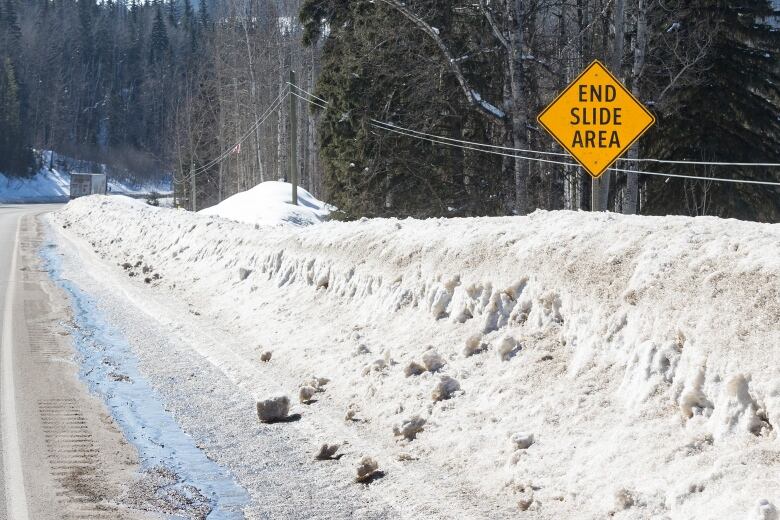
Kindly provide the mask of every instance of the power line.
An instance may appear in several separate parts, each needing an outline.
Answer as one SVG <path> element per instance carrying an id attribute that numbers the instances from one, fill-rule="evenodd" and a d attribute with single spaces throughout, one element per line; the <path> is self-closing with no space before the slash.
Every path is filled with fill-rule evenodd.
<path id="1" fill-rule="evenodd" d="M 289 94 L 289 88 L 284 92 L 279 94 L 276 99 L 272 102 L 270 107 L 266 111 L 257 121 L 255 121 L 239 140 L 230 147 L 226 149 L 216 158 L 209 163 L 193 170 L 193 173 L 199 173 L 208 169 L 225 159 L 234 149 L 245 141 L 281 104 Z"/>
<path id="2" fill-rule="evenodd" d="M 543 155 L 566 157 L 570 157 L 570 154 L 564 153 L 521 149 L 496 145 L 460 140 L 414 130 L 401 127 L 392 123 L 385 122 L 374 119 L 371 119 L 372 122 L 379 123 L 404 131 L 424 136 L 431 137 L 456 143 L 467 144 L 482 147 L 521 153 L 533 153 Z"/>
<path id="3" fill-rule="evenodd" d="M 290 89 L 290 94 L 300 99 L 318 107 L 324 110 L 328 109 L 327 108 L 326 106 L 319 103 L 306 98 L 302 96 L 291 90 Z"/>
<path id="4" fill-rule="evenodd" d="M 720 166 L 743 167 L 755 167 L 776 168 L 780 168 L 780 163 L 764 163 L 742 162 L 714 162 L 700 161 L 678 160 L 669 160 L 646 158 L 639 158 L 635 159 L 629 158 L 621 158 L 617 161 L 640 162 L 646 162 L 666 164 L 691 165 Z"/>
<path id="5" fill-rule="evenodd" d="M 402 127 L 398 125 L 391 123 L 374 119 L 371 119 L 372 122 L 382 124 L 403 131 L 440 140 L 486 148 L 522 153 L 527 153 L 552 156 L 565 157 L 570 157 L 570 154 L 558 152 L 553 152 L 509 147 L 456 139 L 437 135 Z M 705 161 L 671 160 L 643 158 L 622 158 L 618 161 L 643 163 L 641 162 L 647 162 L 663 164 L 719 166 L 780 168 L 780 163 L 759 163 L 737 162 L 711 162 Z M 320 98 L 300 87 L 295 86 L 296 89 L 328 105 L 331 103 Z M 296 96 L 319 107 L 325 109 L 322 105 L 313 102 L 300 96 Z M 620 171 L 615 168 L 614 171 Z M 654 172 L 648 172 L 649 175 Z"/>
<path id="6" fill-rule="evenodd" d="M 502 156 L 546 163 L 569 166 L 579 166 L 571 163 L 534 157 L 530 157 L 479 148 L 435 139 L 428 137 L 418 136 L 396 128 L 392 125 L 384 126 L 387 123 L 379 122 L 374 122 L 373 120 L 369 123 L 375 127 L 384 130 L 437 144 L 440 144 L 452 147 L 482 152 Z"/>
<path id="7" fill-rule="evenodd" d="M 675 178 L 691 179 L 718 182 L 749 184 L 773 186 L 780 186 L 780 182 L 760 181 L 741 179 L 734 179 L 687 175 L 675 174 L 656 172 L 640 171 L 618 168 L 609 168 L 610 171 L 625 173 L 632 173 L 655 176 L 659 176 Z"/>
<path id="8" fill-rule="evenodd" d="M 454 139 L 404 128 L 394 124 L 371 118 L 369 123 L 377 128 L 410 137 L 442 145 L 530 161 L 576 167 L 580 165 L 572 163 L 502 152 L 495 150 L 504 150 L 560 156 L 568 156 L 568 154 L 527 150 L 505 147 Z M 780 186 L 780 182 L 760 181 L 741 179 L 734 179 L 676 174 L 619 168 L 612 167 L 607 170 L 624 173 L 633 173 L 646 175 L 709 181 L 776 186 Z M 760 166 L 780 166 L 772 163 L 710 163 L 698 161 L 667 161 L 656 159 L 636 159 L 637 163 L 642 161 L 674 164 L 725 165 L 737 166 L 741 165 Z M 327 107 L 290 91 L 298 98 L 326 110 Z M 296 89 L 329 105 L 330 103 L 315 96 L 302 88 L 296 86 Z"/>
<path id="9" fill-rule="evenodd" d="M 330 104 L 327 100 L 325 100 L 322 98 L 317 96 L 305 89 L 288 81 L 287 85 L 292 87 L 301 92 L 327 105 Z"/>
<path id="10" fill-rule="evenodd" d="M 392 127 L 387 127 L 371 122 L 372 126 L 388 131 L 442 145 L 482 152 L 497 155 L 531 161 L 575 167 L 579 167 L 579 165 L 574 163 L 525 156 L 483 149 L 446 142 L 426 137 L 417 136 L 397 129 Z M 780 182 L 760 181 L 737 179 L 733 179 L 710 177 L 675 174 L 618 168 L 609 168 L 607 170 L 624 173 L 632 173 L 648 175 L 718 182 L 740 183 L 775 186 L 780 186 Z"/>
<path id="11" fill-rule="evenodd" d="M 239 140 L 230 147 L 226 149 L 214 159 L 203 165 L 191 171 L 188 176 L 177 182 L 183 184 L 226 159 L 236 148 L 252 135 L 253 132 L 275 111 L 276 111 L 291 92 L 288 88 L 281 92 L 277 97 L 271 104 L 271 105 L 250 127 L 242 136 Z"/>

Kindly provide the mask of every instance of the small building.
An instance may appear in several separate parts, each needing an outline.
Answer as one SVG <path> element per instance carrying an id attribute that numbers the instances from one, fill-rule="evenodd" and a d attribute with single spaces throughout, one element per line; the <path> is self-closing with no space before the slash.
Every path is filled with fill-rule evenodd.
<path id="1" fill-rule="evenodd" d="M 107 191 L 107 178 L 105 174 L 77 173 L 72 173 L 70 177 L 70 199 L 74 199 L 83 196 L 98 194 L 106 195 Z"/>

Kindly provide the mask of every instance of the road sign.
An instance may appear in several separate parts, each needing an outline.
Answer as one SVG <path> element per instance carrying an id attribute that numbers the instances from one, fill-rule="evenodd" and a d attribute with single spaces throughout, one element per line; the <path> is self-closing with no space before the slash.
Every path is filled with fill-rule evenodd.
<path id="1" fill-rule="evenodd" d="M 600 177 L 605 170 L 647 130 L 655 123 L 655 117 L 596 59 L 537 117 L 538 122 L 595 178 Z"/>

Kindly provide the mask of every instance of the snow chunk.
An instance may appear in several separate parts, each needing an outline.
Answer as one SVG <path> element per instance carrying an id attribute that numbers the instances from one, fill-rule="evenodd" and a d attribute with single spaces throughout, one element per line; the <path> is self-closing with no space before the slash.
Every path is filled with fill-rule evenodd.
<path id="1" fill-rule="evenodd" d="M 444 366 L 445 362 L 441 355 L 436 352 L 436 351 L 432 349 L 425 352 L 422 357 L 423 363 L 427 371 L 432 372 L 436 372 Z"/>
<path id="2" fill-rule="evenodd" d="M 499 357 L 502 361 L 507 361 L 516 354 L 520 347 L 518 341 L 514 338 L 507 335 L 502 338 L 498 345 L 497 349 L 497 353 Z"/>
<path id="3" fill-rule="evenodd" d="M 353 357 L 355 357 L 366 354 L 370 353 L 370 350 L 367 345 L 360 343 L 355 349 L 352 354 Z"/>
<path id="4" fill-rule="evenodd" d="M 416 438 L 417 433 L 423 430 L 426 420 L 418 415 L 415 415 L 404 420 L 393 428 L 394 435 L 408 440 L 412 440 Z"/>
<path id="5" fill-rule="evenodd" d="M 527 433 L 519 432 L 514 434 L 510 437 L 510 441 L 516 450 L 523 450 L 528 448 L 535 442 L 534 435 Z"/>
<path id="6" fill-rule="evenodd" d="M 306 404 L 310 403 L 317 391 L 318 390 L 311 386 L 304 386 L 299 389 L 299 402 Z"/>
<path id="7" fill-rule="evenodd" d="M 257 402 L 257 413 L 261 422 L 270 423 L 280 421 L 286 419 L 288 416 L 290 404 L 290 400 L 287 396 L 281 395 Z"/>
<path id="8" fill-rule="evenodd" d="M 383 358 L 379 358 L 368 364 L 363 368 L 362 375 L 368 375 L 373 372 L 381 372 L 387 367 L 388 363 Z"/>
<path id="9" fill-rule="evenodd" d="M 680 410 L 685 418 L 691 418 L 695 415 L 706 415 L 708 418 L 712 411 L 713 405 L 704 393 L 703 388 L 705 376 L 705 372 L 703 367 L 698 367 L 693 376 L 687 383 L 679 399 Z"/>
<path id="10" fill-rule="evenodd" d="M 350 403 L 347 408 L 345 415 L 345 421 L 356 421 L 357 419 L 356 417 L 360 410 L 358 405 L 354 403 Z"/>
<path id="11" fill-rule="evenodd" d="M 526 511 L 530 508 L 533 503 L 533 497 L 532 495 L 528 497 L 522 497 L 518 499 L 517 505 L 519 510 L 522 511 Z"/>
<path id="12" fill-rule="evenodd" d="M 628 361 L 623 381 L 621 385 L 621 393 L 626 397 L 626 405 L 630 407 L 647 400 L 658 388 L 673 383 L 675 371 L 680 358 L 680 347 L 676 341 L 668 341 L 660 346 L 652 341 L 646 341 L 637 345 Z"/>
<path id="13" fill-rule="evenodd" d="M 378 470 L 379 466 L 376 460 L 368 456 L 364 456 L 361 460 L 356 471 L 356 482 L 365 482 L 370 481 L 372 477 L 374 477 Z"/>
<path id="14" fill-rule="evenodd" d="M 325 386 L 330 382 L 330 378 L 322 377 L 312 376 L 306 385 L 311 387 L 317 392 L 325 392 Z"/>
<path id="15" fill-rule="evenodd" d="M 431 398 L 435 401 L 449 400 L 456 391 L 460 390 L 460 386 L 459 382 L 450 376 L 444 375 L 433 389 Z"/>
<path id="16" fill-rule="evenodd" d="M 406 377 L 415 376 L 422 374 L 426 371 L 426 367 L 415 361 L 411 361 L 404 369 L 404 374 Z"/>
<path id="17" fill-rule="evenodd" d="M 615 506 L 615 511 L 621 511 L 626 510 L 632 507 L 635 503 L 635 499 L 632 492 L 625 488 L 621 488 L 616 491 L 614 496 Z"/>
<path id="18" fill-rule="evenodd" d="M 469 357 L 482 351 L 486 348 L 486 345 L 482 343 L 482 336 L 479 334 L 475 334 L 467 338 L 463 351 L 463 355 L 466 357 Z"/>
<path id="19" fill-rule="evenodd" d="M 749 391 L 749 378 L 745 375 L 740 373 L 729 379 L 723 390 L 712 417 L 715 427 L 715 438 L 722 438 L 733 432 L 749 432 L 756 435 L 761 433 L 762 422 L 757 415 L 757 405 Z"/>
<path id="20" fill-rule="evenodd" d="M 338 444 L 331 444 L 323 443 L 315 457 L 316 460 L 331 460 L 338 457 L 335 456 L 337 452 L 340 447 Z"/>

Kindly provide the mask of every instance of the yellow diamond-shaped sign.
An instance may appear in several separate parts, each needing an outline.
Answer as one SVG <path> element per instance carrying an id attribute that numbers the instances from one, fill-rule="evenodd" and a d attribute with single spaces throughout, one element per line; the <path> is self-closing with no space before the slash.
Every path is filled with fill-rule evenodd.
<path id="1" fill-rule="evenodd" d="M 648 129 L 656 122 L 654 116 L 596 59 L 538 116 L 538 122 L 596 179 Z"/>

